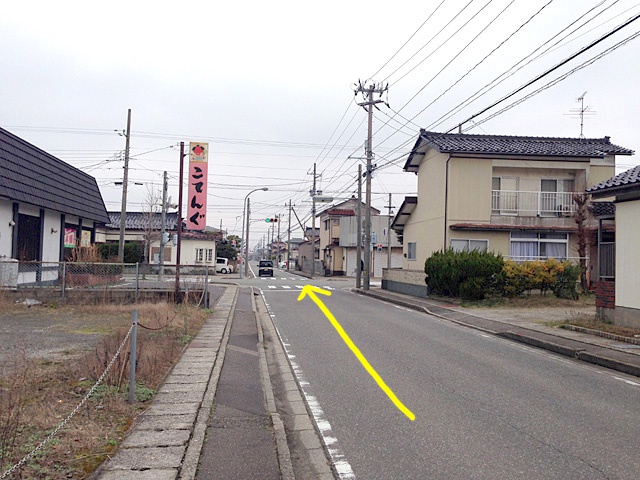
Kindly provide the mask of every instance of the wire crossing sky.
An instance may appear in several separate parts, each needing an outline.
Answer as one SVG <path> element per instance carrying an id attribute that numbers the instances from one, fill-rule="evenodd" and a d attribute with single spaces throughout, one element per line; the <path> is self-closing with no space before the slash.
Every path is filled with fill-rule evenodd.
<path id="1" fill-rule="evenodd" d="M 569 137 L 581 135 L 576 101 L 585 91 L 584 105 L 591 114 L 584 119 L 584 136 L 598 138 L 610 135 L 612 142 L 640 152 L 640 132 L 636 119 L 640 103 L 635 87 L 640 76 L 640 2 L 629 0 L 447 0 L 427 3 L 411 0 L 394 4 L 375 0 L 366 5 L 330 0 L 315 5 L 291 0 L 208 3 L 189 0 L 179 3 L 116 0 L 107 3 L 27 1 L 5 4 L 0 21 L 0 79 L 0 126 L 97 178 L 108 211 L 120 211 L 124 142 L 127 108 L 132 110 L 128 211 L 145 211 L 157 206 L 164 171 L 168 172 L 170 197 L 178 199 L 179 141 L 210 142 L 207 224 L 240 235 L 243 200 L 248 191 L 265 186 L 270 190 L 251 195 L 253 237 L 257 243 L 269 229 L 264 219 L 280 214 L 287 219 L 290 200 L 301 221 L 309 225 L 314 162 L 317 168 L 317 189 L 339 201 L 357 193 L 357 164 L 365 164 L 366 112 L 358 103 L 353 84 L 375 82 L 390 86 L 374 112 L 373 163 L 377 165 L 372 180 L 372 205 L 384 212 L 391 192 L 394 206 L 416 191 L 416 178 L 401 169 L 420 128 L 444 132 L 461 126 L 468 133 Z M 634 155 L 617 166 L 618 173 L 640 163 Z M 293 236 L 303 236 L 297 220 Z M 281 223 L 281 235 L 286 235 L 286 222 Z"/>

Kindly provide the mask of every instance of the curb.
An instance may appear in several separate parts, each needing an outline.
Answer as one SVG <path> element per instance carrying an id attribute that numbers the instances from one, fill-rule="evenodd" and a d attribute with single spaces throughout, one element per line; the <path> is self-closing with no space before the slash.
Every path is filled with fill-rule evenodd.
<path id="1" fill-rule="evenodd" d="M 447 317 L 431 311 L 427 307 L 397 298 L 387 297 L 374 292 L 352 289 L 353 293 L 368 296 L 386 302 L 398 305 L 434 316 L 454 323 L 472 328 L 504 338 L 556 353 L 565 356 L 588 363 L 604 367 L 630 375 L 640 377 L 640 365 L 636 365 L 606 356 L 607 351 L 606 347 L 588 344 L 583 342 L 580 346 L 571 346 L 539 338 L 511 330 L 499 331 L 488 329 L 473 323 Z M 505 325 L 510 325 L 509 323 L 496 321 Z M 528 330 L 521 326 L 518 330 Z M 598 352 L 588 351 L 588 347 Z M 541 334 L 550 336 L 550 334 Z"/>

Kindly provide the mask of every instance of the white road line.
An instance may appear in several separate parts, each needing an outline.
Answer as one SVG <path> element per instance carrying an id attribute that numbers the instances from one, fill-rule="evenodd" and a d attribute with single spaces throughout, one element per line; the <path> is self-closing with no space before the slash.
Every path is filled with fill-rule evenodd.
<path id="1" fill-rule="evenodd" d="M 278 287 L 274 285 L 268 285 L 268 288 L 271 289 L 275 289 Z"/>
<path id="2" fill-rule="evenodd" d="M 282 288 L 285 289 L 291 289 L 291 286 L 287 285 L 283 285 Z"/>
<path id="3" fill-rule="evenodd" d="M 640 383 L 639 383 L 629 380 L 619 377 L 615 376 L 613 378 L 617 380 L 621 381 L 627 384 L 634 386 L 640 386 Z"/>
<path id="4" fill-rule="evenodd" d="M 296 288 L 301 289 L 304 287 L 300 285 L 295 285 Z"/>
<path id="5" fill-rule="evenodd" d="M 336 290 L 332 287 L 328 286 L 325 286 L 321 287 L 327 290 Z"/>
<path id="6" fill-rule="evenodd" d="M 295 356 L 289 350 L 290 345 L 284 341 L 280 332 L 274 322 L 274 326 L 280 341 L 283 346 L 294 374 L 310 409 L 315 423 L 330 456 L 339 480 L 353 480 L 356 478 L 351 466 L 346 457 L 339 447 L 337 439 L 333 433 L 332 428 L 316 397 L 309 391 L 310 384 L 305 378 L 301 369 L 295 360 Z M 271 318 L 276 317 L 269 311 Z"/>

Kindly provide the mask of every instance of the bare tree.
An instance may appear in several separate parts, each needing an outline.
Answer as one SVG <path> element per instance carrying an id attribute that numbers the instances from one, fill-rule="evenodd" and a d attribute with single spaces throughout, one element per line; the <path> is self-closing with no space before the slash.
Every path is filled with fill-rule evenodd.
<path id="1" fill-rule="evenodd" d="M 584 293 L 588 292 L 587 274 L 587 266 L 586 262 L 588 238 L 587 224 L 589 213 L 588 206 L 590 198 L 588 194 L 584 193 L 577 193 L 573 195 L 573 200 L 575 208 L 573 218 L 577 226 L 577 252 L 579 257 L 579 261 L 581 273 L 581 287 Z"/>
<path id="2" fill-rule="evenodd" d="M 160 229 L 156 226 L 156 219 L 161 211 L 162 209 L 162 192 L 158 190 L 157 191 L 153 185 L 147 187 L 147 194 L 144 201 L 143 212 L 146 220 L 144 223 L 144 255 L 148 264 L 151 260 L 151 243 L 155 240 L 160 238 L 161 233 Z"/>

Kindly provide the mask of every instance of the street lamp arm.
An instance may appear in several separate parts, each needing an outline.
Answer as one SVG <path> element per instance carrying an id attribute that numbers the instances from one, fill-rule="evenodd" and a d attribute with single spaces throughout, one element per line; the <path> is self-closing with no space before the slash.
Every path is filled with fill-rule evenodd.
<path id="1" fill-rule="evenodd" d="M 241 249 L 242 252 L 242 242 L 244 242 L 245 246 L 243 258 L 244 264 L 239 270 L 239 275 L 242 279 L 242 271 L 244 265 L 245 275 L 248 276 L 248 239 L 249 238 L 245 239 L 245 224 L 246 222 L 246 232 L 248 238 L 249 230 L 249 223 L 247 218 L 245 222 L 246 215 L 246 208 L 248 199 L 251 194 L 257 191 L 267 191 L 269 187 L 260 187 L 262 188 L 257 188 L 251 191 L 245 196 L 243 204 L 243 222 L 242 226 Z"/>

